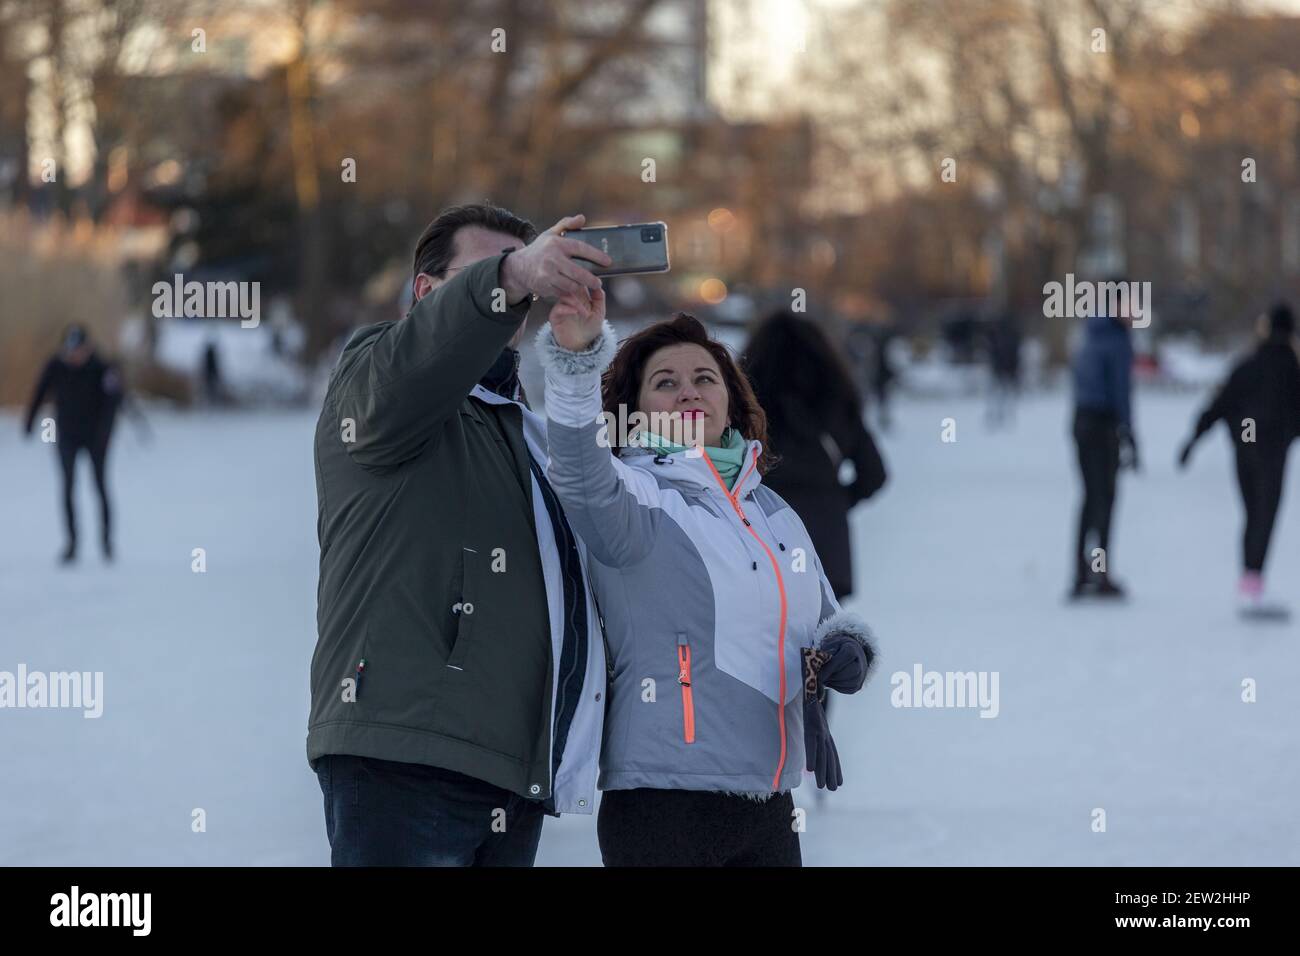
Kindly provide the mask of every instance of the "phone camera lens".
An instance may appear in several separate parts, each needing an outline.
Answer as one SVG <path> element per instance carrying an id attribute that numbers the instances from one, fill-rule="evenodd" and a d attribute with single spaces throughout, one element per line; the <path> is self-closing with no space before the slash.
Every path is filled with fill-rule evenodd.
<path id="1" fill-rule="evenodd" d="M 658 242 L 662 240 L 662 230 L 657 226 L 642 227 L 641 234 L 641 241 L 647 243 Z"/>

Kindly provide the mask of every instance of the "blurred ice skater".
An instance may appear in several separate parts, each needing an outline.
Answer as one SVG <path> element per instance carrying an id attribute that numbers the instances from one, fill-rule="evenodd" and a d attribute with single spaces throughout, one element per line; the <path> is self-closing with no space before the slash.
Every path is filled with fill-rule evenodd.
<path id="1" fill-rule="evenodd" d="M 1242 613 L 1253 616 L 1286 617 L 1286 607 L 1264 599 L 1262 573 L 1284 485 L 1286 460 L 1291 441 L 1300 435 L 1300 362 L 1296 352 L 1294 315 L 1287 304 L 1279 301 L 1260 322 L 1260 341 L 1253 353 L 1239 363 L 1197 420 L 1193 433 L 1181 449 L 1178 466 L 1186 468 L 1195 443 L 1221 419 L 1226 424 L 1233 441 L 1239 487 L 1246 515 L 1242 543 L 1243 573 L 1238 586 Z"/>
<path id="2" fill-rule="evenodd" d="M 1022 336 L 1018 320 L 1014 312 L 1008 309 L 999 314 L 992 322 L 987 331 L 987 348 L 991 379 L 990 401 L 987 414 L 987 422 L 991 428 L 999 427 L 1014 418 L 1015 408 L 1020 386 L 1020 356 Z"/>
<path id="3" fill-rule="evenodd" d="M 106 483 L 106 461 L 117 411 L 123 395 L 121 375 L 116 366 L 104 360 L 96 353 L 85 327 L 72 325 L 66 329 L 60 350 L 47 362 L 35 388 L 26 418 L 25 434 L 30 437 L 39 408 L 50 398 L 55 404 L 53 441 L 61 464 L 67 541 L 60 561 L 65 564 L 74 561 L 77 553 L 77 527 L 74 502 L 75 466 L 78 455 L 83 450 L 89 453 L 100 503 L 102 551 L 106 560 L 112 560 L 111 509 Z"/>
<path id="4" fill-rule="evenodd" d="M 1131 318 L 1121 312 L 1118 316 L 1095 315 L 1087 319 L 1084 342 L 1073 364 L 1075 407 L 1073 431 L 1083 486 L 1075 551 L 1075 581 L 1069 597 L 1075 599 L 1086 596 L 1123 598 L 1125 592 L 1110 578 L 1108 568 L 1111 562 L 1110 533 L 1117 488 L 1118 471 L 1122 468 L 1138 469 L 1138 450 L 1132 427 L 1131 392 L 1133 352 L 1130 336 Z M 1095 550 L 1088 551 L 1089 540 L 1095 541 Z"/>

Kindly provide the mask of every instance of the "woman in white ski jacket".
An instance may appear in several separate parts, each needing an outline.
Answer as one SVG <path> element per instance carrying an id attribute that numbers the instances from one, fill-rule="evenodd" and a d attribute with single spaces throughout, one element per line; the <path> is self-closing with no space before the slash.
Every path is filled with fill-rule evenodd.
<path id="1" fill-rule="evenodd" d="M 590 549 L 588 569 L 606 633 L 610 674 L 599 787 L 604 792 L 597 825 L 605 865 L 800 865 L 792 795 L 806 765 L 831 790 L 843 779 L 819 703 L 826 687 L 851 694 L 861 687 L 874 656 L 864 623 L 839 608 L 800 517 L 761 482 L 771 460 L 763 448 L 766 421 L 741 370 L 695 318 L 684 313 L 638 332 L 619 347 L 604 315 L 604 293 L 562 298 L 537 338 L 546 373 L 550 480 L 572 527 Z M 620 428 L 630 423 L 644 425 L 630 438 Z"/>

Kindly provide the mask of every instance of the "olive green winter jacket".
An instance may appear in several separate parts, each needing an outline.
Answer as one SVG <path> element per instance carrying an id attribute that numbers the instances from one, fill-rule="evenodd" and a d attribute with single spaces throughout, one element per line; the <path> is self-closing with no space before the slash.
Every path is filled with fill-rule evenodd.
<path id="1" fill-rule="evenodd" d="M 318 641 L 311 665 L 311 705 L 306 749 L 310 762 L 325 754 L 350 754 L 437 766 L 463 773 L 543 802 L 559 812 L 591 812 L 604 703 L 604 659 L 597 614 L 589 614 L 587 676 L 561 762 L 552 760 L 554 693 L 562 632 L 558 626 L 563 597 L 550 522 L 529 466 L 530 441 L 545 466 L 544 422 L 525 406 L 476 385 L 527 316 L 527 302 L 504 310 L 498 277 L 503 254 L 475 263 L 415 304 L 407 318 L 360 329 L 347 345 L 331 377 L 315 436 L 319 544 Z"/>

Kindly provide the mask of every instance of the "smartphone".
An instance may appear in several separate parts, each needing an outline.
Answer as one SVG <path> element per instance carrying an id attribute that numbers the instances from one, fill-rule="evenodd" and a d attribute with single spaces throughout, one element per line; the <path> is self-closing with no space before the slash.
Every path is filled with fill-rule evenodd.
<path id="1" fill-rule="evenodd" d="M 660 221 L 607 227 L 597 227 L 565 231 L 564 236 L 587 243 L 607 254 L 613 261 L 609 267 L 601 267 L 577 256 L 597 276 L 609 276 L 666 272 L 670 270 L 666 223 Z"/>

